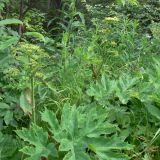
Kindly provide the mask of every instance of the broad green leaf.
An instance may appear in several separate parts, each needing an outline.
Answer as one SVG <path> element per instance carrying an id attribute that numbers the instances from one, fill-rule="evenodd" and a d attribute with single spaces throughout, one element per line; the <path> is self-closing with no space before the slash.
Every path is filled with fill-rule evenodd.
<path id="1" fill-rule="evenodd" d="M 68 140 L 70 139 L 63 139 L 62 138 L 61 143 L 59 147 L 59 150 L 62 151 L 70 151 L 72 148 L 72 142 Z"/>
<path id="2" fill-rule="evenodd" d="M 81 151 L 75 151 L 76 154 L 74 155 L 70 152 L 67 154 L 65 156 L 63 160 L 91 160 L 91 158 L 89 157 L 90 156 L 85 153 Z"/>
<path id="3" fill-rule="evenodd" d="M 18 37 L 14 37 L 4 42 L 0 43 L 0 50 L 3 50 L 11 46 L 12 45 L 17 43 Z"/>
<path id="4" fill-rule="evenodd" d="M 9 124 L 13 119 L 13 111 L 8 110 L 5 115 L 4 118 L 4 122 L 5 120 L 6 125 L 10 125 Z"/>
<path id="5" fill-rule="evenodd" d="M 11 57 L 12 56 L 8 55 L 6 56 L 0 60 L 0 68 L 5 66 L 11 59 Z M 0 58 L 1 58 L 1 57 L 0 56 Z"/>
<path id="6" fill-rule="evenodd" d="M 0 102 L 0 109 L 10 109 L 10 106 L 8 104 Z"/>
<path id="7" fill-rule="evenodd" d="M 44 131 L 41 127 L 39 127 L 34 124 L 32 124 L 30 128 L 31 129 L 24 128 L 21 130 L 17 130 L 16 132 L 19 137 L 30 144 L 34 146 L 25 146 L 25 147 L 21 149 L 21 152 L 25 153 L 25 154 L 30 156 L 31 157 L 24 159 L 27 160 L 38 160 L 42 157 L 48 158 L 49 155 L 55 157 L 57 157 L 58 156 L 54 144 L 48 144 L 48 133 Z"/>
<path id="8" fill-rule="evenodd" d="M 138 98 L 137 97 L 137 93 L 135 90 L 135 85 L 139 83 L 139 77 L 133 77 L 127 74 L 126 74 L 119 76 L 119 79 L 115 80 L 109 78 L 105 75 L 102 75 L 101 79 L 102 80 L 96 83 L 97 84 L 92 84 L 88 90 L 87 89 L 87 94 L 90 96 L 94 96 L 97 101 L 101 104 L 104 105 L 108 105 L 110 100 L 114 101 L 117 97 L 122 104 L 127 104 L 129 100 L 130 100 L 134 97 Z"/>
<path id="9" fill-rule="evenodd" d="M 117 98 L 118 97 L 122 104 L 127 104 L 130 99 L 131 99 L 133 95 L 132 93 L 135 91 L 133 89 L 135 85 L 136 83 L 137 85 L 138 79 L 139 78 L 135 77 L 134 78 L 127 74 L 124 75 L 122 75 L 117 82 L 117 85 L 115 90 L 116 94 Z"/>
<path id="10" fill-rule="evenodd" d="M 79 15 L 80 18 L 82 23 L 85 24 L 85 20 L 84 16 L 81 12 L 77 12 L 76 15 Z"/>
<path id="11" fill-rule="evenodd" d="M 100 104 L 105 105 L 109 103 L 109 100 L 114 98 L 115 89 L 117 84 L 117 82 L 113 80 L 110 80 L 109 77 L 108 77 L 103 74 L 100 81 L 95 84 L 92 84 L 88 90 L 87 89 L 87 94 L 90 96 L 94 96 L 95 98 Z"/>
<path id="12" fill-rule="evenodd" d="M 31 98 L 31 93 L 29 89 L 25 89 L 21 94 L 20 99 L 20 106 L 26 115 L 27 114 L 32 114 Z"/>
<path id="13" fill-rule="evenodd" d="M 6 125 L 9 125 L 10 123 L 13 119 L 13 110 L 11 110 L 11 108 L 8 104 L 0 102 L 0 117 L 4 118 L 1 120 L 4 121 Z"/>
<path id="14" fill-rule="evenodd" d="M 102 152 L 97 151 L 97 153 L 99 160 L 128 160 L 130 159 L 126 156 L 122 154 L 114 152 L 106 151 L 107 152 L 102 151 Z"/>
<path id="15" fill-rule="evenodd" d="M 133 149 L 133 146 L 127 143 L 122 140 L 121 139 L 121 138 L 113 136 L 114 137 L 108 138 L 101 137 L 97 138 L 91 138 L 87 139 L 87 142 L 92 150 L 95 151 L 102 151 L 117 150 L 129 150 Z"/>
<path id="16" fill-rule="evenodd" d="M 146 105 L 145 103 L 145 106 L 149 113 L 155 117 L 160 120 L 160 109 L 157 107 L 151 104 L 147 103 Z"/>
<path id="17" fill-rule="evenodd" d="M 23 22 L 17 19 L 4 19 L 6 20 L 1 20 L 0 22 L 0 26 L 8 25 L 15 24 L 23 24 Z"/>
<path id="18" fill-rule="evenodd" d="M 120 154 L 120 153 L 116 151 L 123 150 L 129 150 L 133 149 L 133 146 L 125 142 L 119 138 L 117 137 L 109 138 L 105 138 L 101 137 L 99 138 L 95 138 L 89 139 L 87 140 L 89 144 L 89 148 L 98 155 L 99 158 L 103 160 L 108 159 L 122 160 L 129 159 L 124 154 Z"/>
<path id="19" fill-rule="evenodd" d="M 23 34 L 29 37 L 33 37 L 41 41 L 45 42 L 45 37 L 41 34 L 37 32 L 27 32 Z"/>
<path id="20" fill-rule="evenodd" d="M 111 129 L 110 133 L 116 133 L 115 125 L 113 125 L 106 121 L 108 115 L 105 109 L 97 108 L 96 106 L 92 106 L 93 108 L 88 107 L 85 106 L 81 107 L 71 106 L 67 103 L 68 104 L 65 104 L 62 110 L 62 113 L 59 124 L 53 111 L 49 111 L 48 109 L 41 113 L 42 117 L 42 120 L 48 123 L 51 128 L 51 134 L 52 132 L 54 138 L 59 144 L 59 151 L 63 151 L 68 152 L 65 156 L 64 160 L 84 160 L 82 159 L 90 160 L 90 156 L 86 153 L 86 149 L 89 148 L 98 155 L 103 152 L 112 152 L 112 150 L 116 151 L 115 153 L 115 157 L 113 155 L 112 158 L 118 157 L 125 157 L 125 155 L 121 154 L 120 155 L 121 150 L 127 150 L 131 149 L 131 145 L 130 145 L 119 138 L 118 137 L 108 138 L 104 138 L 102 135 L 108 136 L 106 135 L 110 132 L 106 131 Z M 109 158 L 109 154 L 107 154 L 107 155 Z"/>
<path id="21" fill-rule="evenodd" d="M 53 134 L 57 132 L 59 128 L 59 124 L 55 114 L 51 111 L 47 109 L 46 108 L 45 112 L 41 113 L 41 116 L 43 121 L 48 123 L 50 125 L 51 129 L 51 130 Z"/>
<path id="22" fill-rule="evenodd" d="M 17 144 L 16 141 L 12 136 L 8 135 L 3 135 L 0 131 L 0 159 L 11 159 L 12 155 L 16 152 L 17 148 Z"/>

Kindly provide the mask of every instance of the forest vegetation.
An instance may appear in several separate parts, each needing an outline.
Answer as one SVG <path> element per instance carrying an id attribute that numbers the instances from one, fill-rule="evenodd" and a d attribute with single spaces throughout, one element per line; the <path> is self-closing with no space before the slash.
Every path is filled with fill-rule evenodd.
<path id="1" fill-rule="evenodd" d="M 0 160 L 160 160 L 160 0 L 38 0 L 0 0 Z"/>

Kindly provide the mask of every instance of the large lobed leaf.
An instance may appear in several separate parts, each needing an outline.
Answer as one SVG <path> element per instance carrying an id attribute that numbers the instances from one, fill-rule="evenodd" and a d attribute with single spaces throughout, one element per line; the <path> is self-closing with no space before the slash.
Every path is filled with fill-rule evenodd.
<path id="1" fill-rule="evenodd" d="M 41 157 L 49 158 L 47 157 L 50 156 L 53 158 L 57 157 L 57 152 L 53 143 L 48 143 L 48 133 L 43 130 L 42 128 L 37 126 L 38 125 L 32 124 L 30 128 L 31 129 L 24 128 L 21 130 L 17 130 L 16 132 L 19 137 L 30 144 L 29 146 L 26 146 L 20 150 L 21 152 L 26 153 L 24 154 L 31 156 L 28 158 L 25 159 L 27 160 L 40 160 Z"/>
<path id="2" fill-rule="evenodd" d="M 3 135 L 0 131 L 0 159 L 5 160 L 11 159 L 13 155 L 17 150 L 17 144 L 15 139 L 11 136 L 6 134 L 7 135 Z"/>
<path id="3" fill-rule="evenodd" d="M 59 151 L 64 151 L 68 153 L 64 156 L 64 160 L 83 160 L 81 159 L 90 160 L 90 155 L 85 151 L 88 149 L 92 151 L 100 160 L 121 158 L 127 159 L 127 156 L 125 154 L 121 154 L 121 150 L 129 150 L 133 148 L 133 147 L 122 140 L 122 139 L 115 136 L 108 136 L 111 138 L 104 138 L 108 135 L 116 133 L 116 126 L 107 122 L 107 113 L 105 109 L 98 108 L 95 106 L 86 107 L 86 106 L 76 108 L 76 106 L 71 106 L 67 104 L 63 107 L 60 123 L 58 121 L 55 114 L 51 111 L 47 109 L 42 113 L 42 120 L 48 123 L 51 129 L 50 130 L 53 135 L 53 137 L 59 144 Z"/>

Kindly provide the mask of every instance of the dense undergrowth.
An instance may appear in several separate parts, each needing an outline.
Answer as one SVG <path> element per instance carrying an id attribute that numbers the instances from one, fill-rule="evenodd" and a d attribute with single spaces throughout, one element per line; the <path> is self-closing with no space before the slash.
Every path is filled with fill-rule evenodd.
<path id="1" fill-rule="evenodd" d="M 160 49 L 160 26 L 159 22 L 160 16 L 159 1 L 153 1 L 138 2 L 135 0 L 114 2 L 106 3 L 83 1 L 77 6 L 74 0 L 65 0 L 56 18 L 52 12 L 48 14 L 34 8 L 28 9 L 22 19 L 18 20 L 17 6 L 12 6 L 12 12 L 8 13 L 8 17 L 4 18 L 6 14 L 5 6 L 9 1 L 2 0 L 0 3 L 1 20 L 0 21 L 0 160 L 94 160 L 160 160 L 160 154 L 160 57 L 159 53 Z M 23 31 L 19 31 L 24 27 Z"/>

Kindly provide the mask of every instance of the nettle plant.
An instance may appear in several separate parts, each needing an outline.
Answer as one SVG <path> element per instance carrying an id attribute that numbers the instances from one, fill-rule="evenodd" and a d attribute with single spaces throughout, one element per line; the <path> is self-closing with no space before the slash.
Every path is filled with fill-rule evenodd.
<path id="1" fill-rule="evenodd" d="M 70 106 L 68 103 L 63 106 L 61 117 L 59 121 L 56 115 L 53 111 L 46 109 L 41 114 L 41 118 L 43 122 L 47 122 L 48 129 L 45 132 L 42 127 L 32 124 L 29 129 L 25 128 L 16 131 L 17 135 L 22 139 L 27 142 L 25 146 L 20 151 L 29 156 L 26 160 L 28 159 L 33 160 L 38 160 L 41 158 L 51 159 L 78 160 L 86 160 L 97 159 L 101 160 L 112 159 L 119 159 L 128 160 L 127 151 L 134 149 L 133 146 L 124 141 L 123 137 L 118 136 L 118 127 L 114 124 L 109 123 L 107 118 L 108 114 L 105 108 L 100 108 L 95 105 L 75 107 L 77 106 Z"/>

